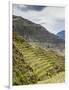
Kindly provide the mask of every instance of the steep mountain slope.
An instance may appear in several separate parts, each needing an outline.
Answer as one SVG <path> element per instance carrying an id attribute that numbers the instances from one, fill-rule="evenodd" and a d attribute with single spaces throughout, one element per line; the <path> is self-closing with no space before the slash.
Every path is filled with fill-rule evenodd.
<path id="1" fill-rule="evenodd" d="M 57 37 L 58 35 L 61 39 L 65 40 L 65 31 L 60 31 L 62 32 L 57 33 Z"/>
<path id="2" fill-rule="evenodd" d="M 34 42 L 39 45 L 45 48 L 49 47 L 50 48 L 56 48 L 62 50 L 60 51 L 64 50 L 64 40 L 60 39 L 59 38 L 59 37 L 47 31 L 45 28 L 38 24 L 32 23 L 34 22 L 28 21 L 28 20 L 21 17 L 15 16 L 13 16 L 13 31 L 17 32 L 18 33 L 22 36 L 23 36 L 23 38 L 29 42 L 33 42 L 32 43 Z"/>
<path id="3" fill-rule="evenodd" d="M 56 52 L 51 49 L 49 49 L 45 50 L 39 47 L 36 47 L 34 48 L 29 44 L 28 43 L 24 38 L 15 32 L 13 32 L 13 85 L 18 85 L 31 84 L 38 83 L 38 81 L 42 81 L 45 80 L 52 78 L 52 76 L 58 74 L 58 73 L 63 71 L 63 73 L 65 68 L 64 61 L 64 56 L 61 56 Z M 65 77 L 60 77 L 63 78 Z"/>

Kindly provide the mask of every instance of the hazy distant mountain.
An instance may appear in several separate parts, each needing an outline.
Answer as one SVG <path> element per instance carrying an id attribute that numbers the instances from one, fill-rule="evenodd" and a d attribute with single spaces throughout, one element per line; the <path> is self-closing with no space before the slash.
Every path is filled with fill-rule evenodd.
<path id="1" fill-rule="evenodd" d="M 38 44 L 44 46 L 42 47 L 46 47 L 57 48 L 63 50 L 64 48 L 64 40 L 61 39 L 57 36 L 53 34 L 48 31 L 46 30 L 48 29 L 46 29 L 40 25 L 38 24 L 36 24 L 30 21 L 19 16 L 13 16 L 13 31 L 19 33 L 22 37 L 23 35 L 23 38 L 29 42 L 35 42 L 40 43 Z"/>
<path id="2" fill-rule="evenodd" d="M 60 31 L 62 32 L 57 33 L 57 36 L 61 37 L 60 38 L 65 40 L 65 31 Z"/>

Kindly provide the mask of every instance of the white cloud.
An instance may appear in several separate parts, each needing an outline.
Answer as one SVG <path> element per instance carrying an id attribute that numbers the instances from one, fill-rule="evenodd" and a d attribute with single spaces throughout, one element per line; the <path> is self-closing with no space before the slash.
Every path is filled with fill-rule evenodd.
<path id="1" fill-rule="evenodd" d="M 33 10 L 25 11 L 27 12 L 23 11 L 20 11 L 22 10 L 18 9 L 16 5 L 13 7 L 13 14 L 21 16 L 34 22 L 38 24 L 40 24 L 46 28 L 48 30 L 53 33 L 56 33 L 60 31 L 65 29 L 64 22 L 65 24 L 65 12 L 63 11 L 65 11 L 63 7 L 47 7 L 40 11 Z"/>

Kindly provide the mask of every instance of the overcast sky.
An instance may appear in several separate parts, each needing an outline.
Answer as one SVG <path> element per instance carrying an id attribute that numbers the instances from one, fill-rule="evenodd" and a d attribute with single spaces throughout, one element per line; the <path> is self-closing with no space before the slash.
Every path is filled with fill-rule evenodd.
<path id="1" fill-rule="evenodd" d="M 17 4 L 13 4 L 12 9 L 13 14 L 18 16 L 22 16 L 24 18 L 29 19 L 29 20 L 34 22 L 38 24 L 40 24 L 46 28 L 46 29 L 52 33 L 55 33 L 56 35 L 56 33 L 61 31 L 64 30 L 65 30 L 65 8 L 63 7 L 54 7 L 56 6 L 52 7 L 46 6 L 48 7 L 44 6 L 39 6 L 27 5 Z"/>

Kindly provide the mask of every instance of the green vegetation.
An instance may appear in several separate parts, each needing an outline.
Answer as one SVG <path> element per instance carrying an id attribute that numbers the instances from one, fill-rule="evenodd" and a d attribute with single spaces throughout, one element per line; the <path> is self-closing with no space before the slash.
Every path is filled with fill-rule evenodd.
<path id="1" fill-rule="evenodd" d="M 65 73 L 63 72 L 61 72 L 57 74 L 53 76 L 51 76 L 53 77 L 43 81 L 40 81 L 38 83 L 38 84 L 49 83 L 63 83 L 65 80 Z"/>
<path id="2" fill-rule="evenodd" d="M 17 47 L 16 49 L 16 47 L 13 43 L 13 84 L 16 85 L 29 84 L 30 84 L 34 83 L 32 84 L 37 83 L 37 79 L 34 73 L 32 68 L 24 61 L 24 58 L 21 52 L 20 53 Z"/>
<path id="3" fill-rule="evenodd" d="M 53 78 L 55 79 L 56 77 L 56 82 L 55 80 L 56 83 L 58 79 L 57 78 L 59 78 L 60 74 L 58 74 L 62 72 L 64 73 L 65 69 L 64 71 L 65 67 L 64 60 L 64 56 L 59 55 L 56 51 L 53 51 L 53 50 L 49 48 L 46 50 L 42 49 L 42 48 L 37 46 L 33 48 L 25 39 L 24 41 L 24 38 L 15 32 L 13 32 L 13 85 L 20 85 L 33 84 L 38 83 L 42 81 L 43 81 L 43 83 L 51 82 L 52 80 L 52 84 L 54 82 Z M 65 74 L 61 74 L 62 78 L 64 82 L 64 75 Z M 57 82 L 61 82 L 61 78 L 60 80 Z M 44 80 L 48 80 L 49 81 L 44 81 Z M 55 78 L 54 76 L 55 74 Z"/>

